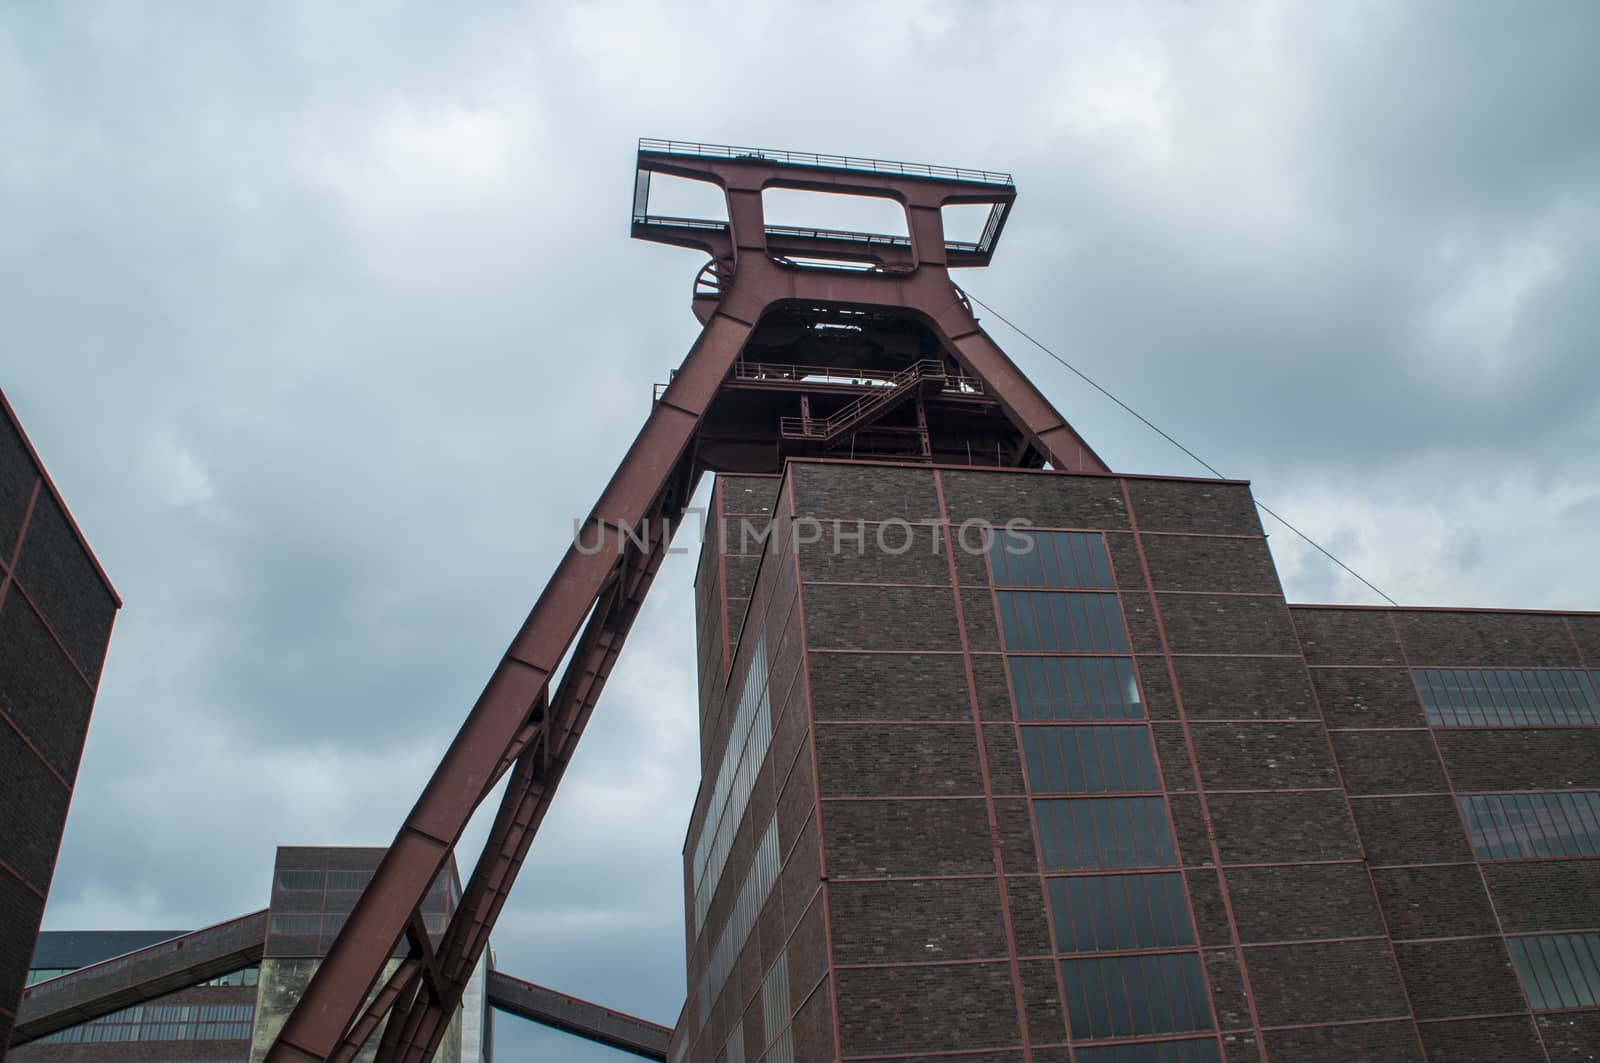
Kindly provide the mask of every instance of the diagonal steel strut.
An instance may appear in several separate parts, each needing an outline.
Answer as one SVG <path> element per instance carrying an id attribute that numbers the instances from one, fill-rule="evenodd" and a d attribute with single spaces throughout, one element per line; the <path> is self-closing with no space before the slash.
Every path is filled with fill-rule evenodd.
<path id="1" fill-rule="evenodd" d="M 266 1058 L 274 1063 L 328 1059 L 365 1012 L 364 1005 L 407 926 L 475 810 L 506 769 L 508 756 L 520 761 L 534 751 L 549 764 L 539 775 L 534 807 L 514 847 L 524 852 L 581 733 L 665 548 L 665 535 L 653 542 L 650 558 L 640 560 L 623 530 L 646 527 L 659 534 L 660 521 L 644 522 L 650 515 L 680 516 L 694 486 L 692 442 L 705 412 L 750 332 L 751 324 L 719 314 L 710 320 L 651 414 L 481 694 L 278 1037 Z M 491 900 L 460 906 L 439 950 L 448 984 L 476 961 L 486 932 L 522 860 L 507 850 L 513 831 L 478 862 L 501 870 L 488 873 L 479 892 Z M 592 640 L 575 676 L 549 698 L 549 684 L 561 660 L 591 615 Z M 426 1025 L 415 1004 L 427 991 L 417 989 L 405 1024 L 390 1021 L 389 1028 Z M 596 611 L 611 584 L 616 597 L 604 613 Z M 470 933 L 464 915 L 481 929 Z"/>

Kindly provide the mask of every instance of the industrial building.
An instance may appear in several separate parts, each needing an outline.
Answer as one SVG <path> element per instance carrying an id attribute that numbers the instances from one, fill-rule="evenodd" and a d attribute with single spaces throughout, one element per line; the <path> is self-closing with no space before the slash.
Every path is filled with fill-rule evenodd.
<path id="1" fill-rule="evenodd" d="M 1593 1063 L 1600 1050 L 1600 614 L 1289 604 L 1247 482 L 1114 472 L 991 339 L 948 270 L 990 262 L 1017 194 L 1007 173 L 671 141 L 640 142 L 632 234 L 708 254 L 690 299 L 702 331 L 491 677 L 390 847 L 355 858 L 283 849 L 268 911 L 210 930 L 216 944 L 142 964 L 141 993 L 180 968 L 193 986 L 243 957 L 259 966 L 249 1060 L 481 1059 L 491 1046 L 480 1000 L 670 1063 Z M 672 1031 L 509 980 L 493 970 L 487 940 L 663 558 L 705 473 L 715 477 L 695 588 L 702 776 L 683 851 L 687 1000 Z M 132 1005 L 117 961 L 38 983 L 23 1000 L 17 1032 L 32 1040 Z M 892 200 L 905 211 L 904 233 L 867 233 L 768 224 L 762 196 L 771 188 Z M 680 218 L 651 210 L 652 177 L 709 181 L 725 194 L 726 218 Z M 469 817 L 505 781 L 487 845 L 458 884 L 453 853 Z M 947 209 L 984 210 L 972 240 L 946 233 Z"/>
<path id="2" fill-rule="evenodd" d="M 266 908 L 193 932 L 133 931 L 47 932 L 39 936 L 8 1057 L 16 1063 L 252 1063 L 263 1058 L 383 856 L 382 848 L 285 846 L 278 848 Z M 493 1058 L 493 1010 L 520 1017 L 649 1059 L 664 1059 L 669 1029 L 492 970 L 492 953 L 485 952 L 434 1058 L 451 1063 L 489 1063 Z M 432 949 L 460 898 L 460 879 L 452 863 L 430 889 L 421 920 L 391 960 L 391 969 L 401 966 L 416 941 Z M 348 1058 L 366 1063 L 381 1049 L 382 1026 L 374 1019 L 371 1042 L 356 1046 Z"/>
<path id="3" fill-rule="evenodd" d="M 11 1031 L 52 877 L 115 614 L 121 604 L 8 402 L 0 392 L 0 1058 Z"/>
<path id="4" fill-rule="evenodd" d="M 684 851 L 689 999 L 674 1034 L 674 1063 L 896 1059 L 1128 1063 L 1595 1060 L 1600 1047 L 1600 615 L 1306 606 L 1286 603 L 1247 484 L 1223 481 L 793 460 L 779 477 L 720 476 L 714 510 L 727 525 L 772 523 L 759 552 L 738 552 L 739 533 L 708 537 L 697 582 L 704 779 Z"/>

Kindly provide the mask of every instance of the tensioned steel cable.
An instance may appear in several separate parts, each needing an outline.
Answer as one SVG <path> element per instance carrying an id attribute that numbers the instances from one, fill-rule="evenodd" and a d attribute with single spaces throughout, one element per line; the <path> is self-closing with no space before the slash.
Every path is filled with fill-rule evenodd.
<path id="1" fill-rule="evenodd" d="M 982 308 L 1041 351 L 1067 369 L 1218 478 L 1227 479 L 1219 470 L 1133 408 L 971 292 L 958 286 L 957 290 L 965 297 Z M 1259 500 L 1254 500 L 1257 507 L 1393 606 L 1399 607 L 1399 603 L 1312 538 Z"/>

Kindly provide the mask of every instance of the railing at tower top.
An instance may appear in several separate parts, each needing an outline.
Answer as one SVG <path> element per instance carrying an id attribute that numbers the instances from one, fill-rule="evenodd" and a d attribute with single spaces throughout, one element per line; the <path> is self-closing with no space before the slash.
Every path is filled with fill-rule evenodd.
<path id="1" fill-rule="evenodd" d="M 648 138 L 640 138 L 638 151 L 712 158 L 746 159 L 831 169 L 912 176 L 1014 187 L 1013 176 L 1008 173 L 850 156 L 799 152 Z"/>
<path id="2" fill-rule="evenodd" d="M 898 378 L 916 367 L 894 371 L 832 366 L 822 366 L 738 361 L 734 365 L 729 379 L 737 382 L 821 386 L 840 388 L 882 388 L 894 386 Z M 985 395 L 984 388 L 977 378 L 953 372 L 946 368 L 943 374 L 943 395 L 962 395 L 975 398 Z M 658 400 L 678 373 L 675 369 L 669 375 L 669 382 L 654 384 L 653 398 Z M 920 361 L 917 365 L 930 364 Z"/>

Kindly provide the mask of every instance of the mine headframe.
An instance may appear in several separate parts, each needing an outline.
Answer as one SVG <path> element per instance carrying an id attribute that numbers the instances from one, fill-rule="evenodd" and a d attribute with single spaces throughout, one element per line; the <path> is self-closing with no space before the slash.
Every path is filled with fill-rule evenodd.
<path id="1" fill-rule="evenodd" d="M 1017 194 L 1008 174 L 841 156 L 807 154 L 646 139 L 639 146 L 631 233 L 640 239 L 692 248 L 709 256 L 695 281 L 690 305 L 704 327 L 683 361 L 657 393 L 646 421 L 473 707 L 267 1056 L 268 1060 L 350 1060 L 381 1026 L 379 1063 L 420 1063 L 433 1057 L 554 794 L 703 471 L 778 472 L 790 456 L 1108 472 L 1103 462 L 986 334 L 947 270 L 989 263 Z M 774 188 L 887 199 L 906 212 L 901 235 L 766 225 L 762 192 Z M 440 934 L 429 933 L 419 907 L 474 812 L 505 776 L 510 776 L 491 830 L 453 917 Z M 710 182 L 724 193 L 726 218 L 681 218 L 651 213 L 652 175 Z M 979 238 L 965 243 L 945 237 L 945 206 L 989 205 Z"/>

